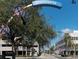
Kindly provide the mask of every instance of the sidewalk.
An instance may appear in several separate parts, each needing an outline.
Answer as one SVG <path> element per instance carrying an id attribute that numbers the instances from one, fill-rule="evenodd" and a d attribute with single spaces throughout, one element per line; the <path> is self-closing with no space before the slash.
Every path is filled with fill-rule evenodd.
<path id="1" fill-rule="evenodd" d="M 16 59 L 59 59 L 54 56 L 49 54 L 47 54 L 43 53 L 41 56 L 37 57 L 16 57 Z"/>

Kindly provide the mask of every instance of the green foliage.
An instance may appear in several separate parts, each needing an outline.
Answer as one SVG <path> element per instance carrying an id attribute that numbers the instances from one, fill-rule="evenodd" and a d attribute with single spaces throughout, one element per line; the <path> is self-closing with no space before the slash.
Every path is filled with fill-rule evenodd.
<path id="1" fill-rule="evenodd" d="M 20 41 L 23 43 L 27 44 L 27 42 L 32 42 L 30 44 L 34 43 L 36 41 L 41 45 L 39 46 L 43 46 L 50 43 L 51 40 L 50 39 L 54 38 L 56 36 L 56 32 L 52 29 L 53 28 L 47 25 L 49 24 L 46 24 L 45 19 L 41 16 L 39 14 L 40 10 L 39 12 L 40 8 L 40 7 L 35 8 L 37 7 L 32 7 L 25 10 L 28 14 L 29 14 L 28 19 L 25 19 L 29 21 L 25 24 L 27 25 L 23 25 L 21 17 L 17 17 L 15 16 L 13 20 L 12 19 L 11 23 L 8 24 L 9 28 L 10 28 L 12 33 L 15 33 L 14 37 L 17 36 L 23 36 L 22 40 Z M 34 0 L 26 0 L 28 1 L 24 4 L 23 5 L 22 0 L 0 0 L 0 23 L 6 23 L 6 25 L 8 20 L 12 15 L 12 8 L 17 5 L 20 4 L 21 6 L 21 3 L 23 7 L 24 6 L 29 4 Z"/>
<path id="2" fill-rule="evenodd" d="M 6 23 L 9 18 L 11 17 L 12 13 L 11 14 L 12 9 L 16 4 L 20 2 L 19 0 L 0 0 L 0 22 Z"/>
<path id="3" fill-rule="evenodd" d="M 65 33 L 64 38 L 65 43 L 67 47 L 71 48 L 73 44 L 72 41 L 71 36 L 70 38 L 69 33 Z"/>
<path id="4" fill-rule="evenodd" d="M 50 49 L 52 51 L 54 51 L 54 47 L 56 46 L 51 46 Z"/>

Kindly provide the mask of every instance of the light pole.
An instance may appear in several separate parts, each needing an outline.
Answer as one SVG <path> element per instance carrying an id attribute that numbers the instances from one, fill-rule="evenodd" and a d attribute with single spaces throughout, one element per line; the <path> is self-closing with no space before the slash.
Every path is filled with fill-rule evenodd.
<path id="1" fill-rule="evenodd" d="M 23 11 L 21 10 L 31 7 L 44 6 L 51 6 L 57 8 L 61 8 L 62 6 L 62 4 L 58 2 L 54 1 L 33 1 L 32 3 L 26 6 L 20 8 L 22 9 L 18 10 L 15 10 L 14 14 L 12 15 L 8 21 L 9 24 L 13 18 L 13 17 L 17 15 L 18 17 Z"/>

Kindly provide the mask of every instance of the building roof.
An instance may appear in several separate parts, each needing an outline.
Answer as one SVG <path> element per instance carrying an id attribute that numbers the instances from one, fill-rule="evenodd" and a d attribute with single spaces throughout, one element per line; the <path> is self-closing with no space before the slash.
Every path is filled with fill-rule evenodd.
<path id="1" fill-rule="evenodd" d="M 78 31 L 77 30 L 71 31 L 68 29 L 67 29 L 63 32 L 66 33 L 70 33 L 68 34 L 72 37 L 78 37 Z M 56 46 L 63 43 L 64 41 L 64 36 L 60 39 L 62 40 L 59 40 L 56 44 Z M 78 41 L 73 41 L 76 43 L 78 43 Z"/>
<path id="2" fill-rule="evenodd" d="M 70 32 L 69 35 L 72 37 L 78 37 L 78 31 L 72 31 L 74 32 Z"/>

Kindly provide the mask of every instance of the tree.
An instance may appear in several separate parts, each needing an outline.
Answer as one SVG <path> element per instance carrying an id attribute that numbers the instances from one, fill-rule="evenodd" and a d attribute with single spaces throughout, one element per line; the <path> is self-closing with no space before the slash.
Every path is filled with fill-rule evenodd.
<path id="1" fill-rule="evenodd" d="M 66 45 L 66 48 L 70 50 L 71 48 L 72 50 L 74 46 L 72 40 L 72 39 L 69 34 L 70 33 L 65 33 L 64 37 L 64 41 Z"/>
<path id="2" fill-rule="evenodd" d="M 64 38 L 65 43 L 67 47 L 71 48 L 72 46 L 72 41 L 70 36 L 69 33 L 65 33 Z"/>
<path id="3" fill-rule="evenodd" d="M 23 11 L 25 11 L 27 15 L 27 18 L 25 18 L 26 16 L 25 14 L 24 20 L 26 20 L 26 24 L 24 25 L 23 26 L 22 18 L 20 17 L 15 16 L 13 20 L 12 19 L 11 23 L 7 24 L 8 19 L 11 17 L 12 13 L 12 9 L 17 5 L 21 5 L 22 6 L 30 4 L 33 0 L 27 0 L 27 2 L 26 3 L 22 3 L 23 0 L 12 0 L 6 1 L 8 0 L 2 0 L 4 1 L 1 0 L 0 3 L 0 9 L 1 7 L 0 12 L 1 12 L 0 15 L 0 22 L 3 23 L 5 23 L 8 27 L 9 25 L 11 35 L 10 36 L 10 40 L 7 41 L 11 41 L 11 42 L 13 46 L 14 47 L 15 47 L 14 42 L 15 44 L 14 39 L 14 38 L 18 36 L 22 36 L 22 38 L 19 42 L 23 43 L 25 45 L 32 44 L 36 41 L 39 43 L 40 47 L 42 47 L 50 43 L 50 40 L 56 36 L 56 32 L 53 30 L 55 29 L 53 29 L 49 26 L 48 25 L 47 23 L 46 25 L 45 19 L 39 14 L 40 10 L 39 12 L 40 8 L 41 7 L 31 7 Z M 16 43 L 18 43 L 17 41 Z M 28 44 L 27 43 L 28 41 Z"/>
<path id="4" fill-rule="evenodd" d="M 48 24 L 46 24 L 45 19 L 43 18 L 43 16 L 39 15 L 39 13 L 41 8 L 40 7 L 32 7 L 25 11 L 28 11 L 28 13 L 30 17 L 28 18 L 29 20 L 28 20 L 28 23 L 26 24 L 28 30 L 27 31 L 26 35 L 31 42 L 37 41 L 39 43 L 40 47 L 42 47 L 48 44 L 48 43 L 50 43 L 50 39 L 55 37 L 56 35 L 55 31 L 52 29 L 52 27 L 48 26 Z M 27 0 L 28 2 L 26 3 L 26 5 L 32 2 L 32 0 Z M 27 25 L 28 24 L 28 25 Z"/>
<path id="5" fill-rule="evenodd" d="M 76 49 L 78 49 L 78 45 L 73 42 L 74 40 L 70 37 L 69 33 L 65 33 L 64 37 L 64 41 L 65 43 L 69 50 L 70 49 L 74 49 L 74 57 L 76 54 Z"/>
<path id="6" fill-rule="evenodd" d="M 8 19 L 12 16 L 12 8 L 20 1 L 18 0 L 19 1 L 13 0 L 0 0 L 0 9 L 1 7 L 0 12 L 0 23 L 3 24 L 4 24 L 9 27 L 10 31 L 10 35 L 7 36 L 7 38 L 4 34 L 3 39 L 5 39 L 12 44 L 12 49 L 14 52 L 15 46 L 14 37 L 15 39 L 15 37 L 20 35 L 20 34 L 23 32 L 19 30 L 22 30 L 22 25 L 18 25 L 14 20 L 16 19 L 13 19 L 13 22 L 9 23 L 11 24 L 7 24 Z M 20 21 L 19 23 L 21 24 Z M 1 25 L 0 24 L 0 26 L 1 26 Z"/>
<path id="7" fill-rule="evenodd" d="M 56 46 L 52 45 L 54 46 L 51 46 L 49 50 L 51 54 L 54 53 L 54 47 Z"/>

